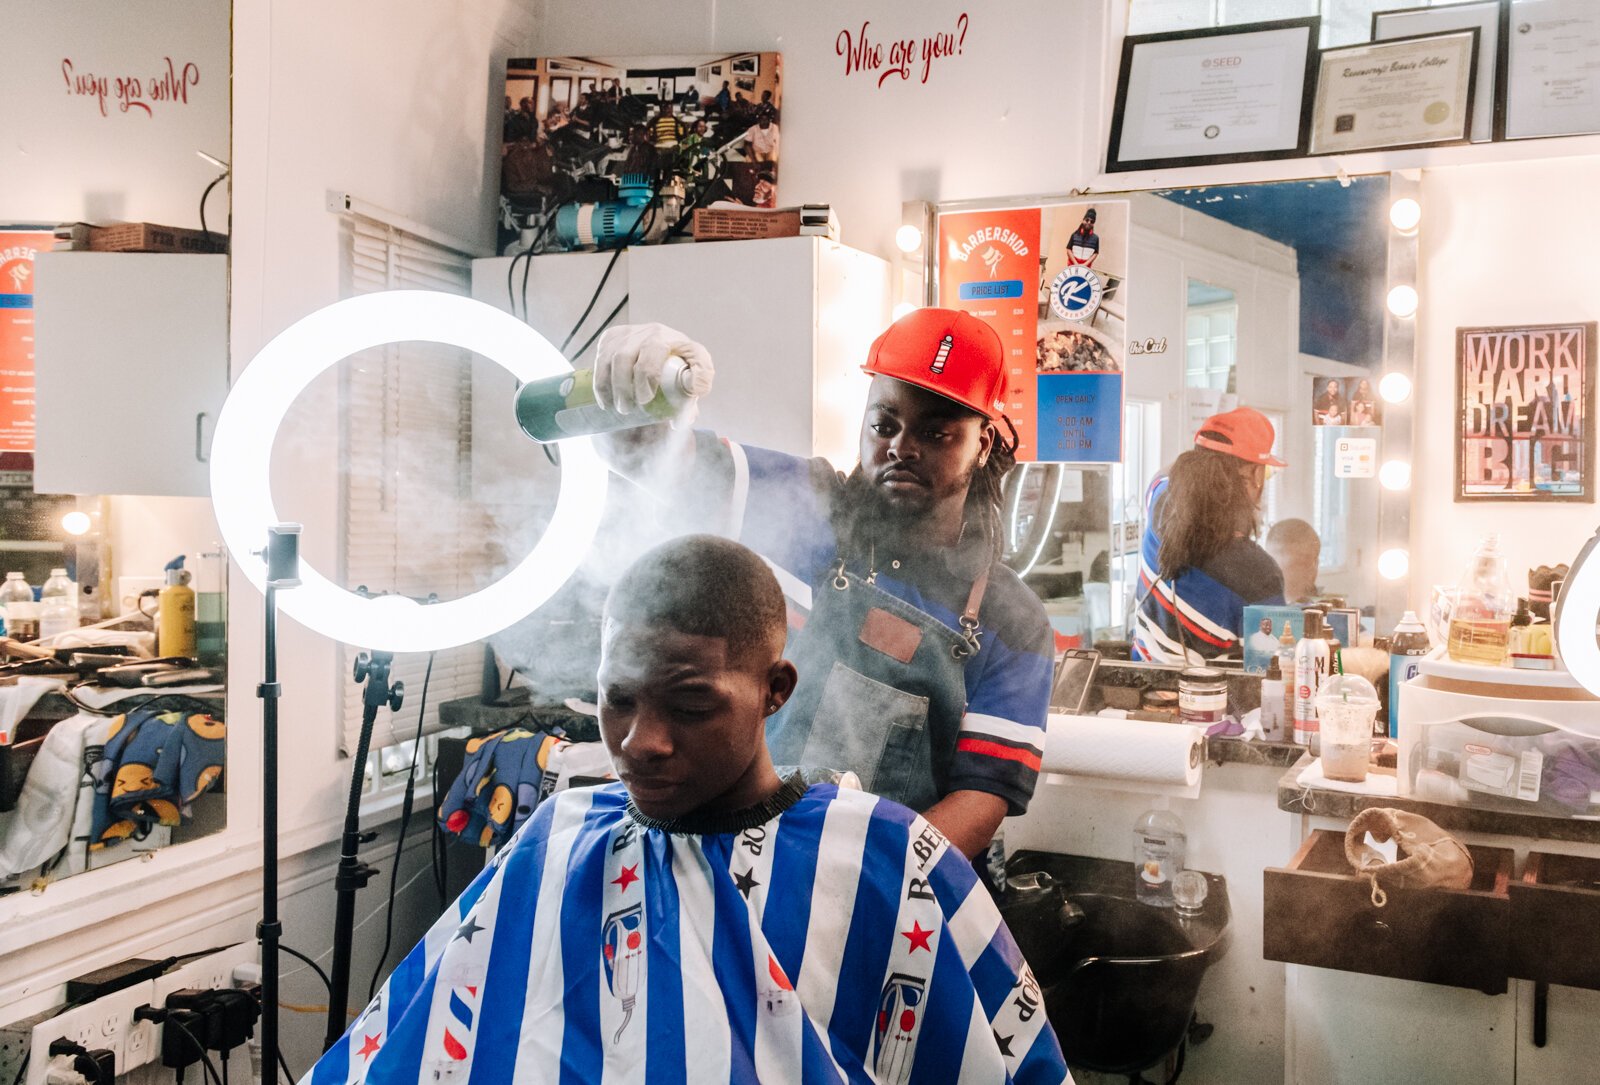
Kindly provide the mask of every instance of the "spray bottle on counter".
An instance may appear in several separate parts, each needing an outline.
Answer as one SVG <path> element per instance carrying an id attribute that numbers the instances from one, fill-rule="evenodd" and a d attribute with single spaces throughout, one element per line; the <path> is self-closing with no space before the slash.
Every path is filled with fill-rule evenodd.
<path id="1" fill-rule="evenodd" d="M 1285 684 L 1279 659 L 1275 654 L 1269 661 L 1267 670 L 1261 684 L 1260 722 L 1261 736 L 1264 741 L 1281 742 L 1286 736 L 1287 718 L 1285 714 Z"/>
<path id="2" fill-rule="evenodd" d="M 1426 629 L 1413 611 L 1407 610 L 1394 631 L 1390 645 L 1388 692 L 1389 713 L 1388 722 L 1388 735 L 1392 738 L 1398 737 L 1401 686 L 1418 673 L 1418 660 L 1429 652 L 1430 646 Z"/>
<path id="3" fill-rule="evenodd" d="M 1283 726 L 1287 738 L 1291 740 L 1294 722 L 1294 701 L 1296 692 L 1295 675 L 1295 654 L 1296 642 L 1292 632 L 1291 620 L 1284 619 L 1282 626 L 1277 657 L 1283 681 L 1282 702 L 1282 712 Z"/>
<path id="4" fill-rule="evenodd" d="M 185 556 L 180 554 L 165 566 L 165 584 L 158 596 L 159 614 L 157 636 L 157 651 L 160 656 L 196 657 L 196 598 L 194 590 L 190 587 L 191 573 L 183 567 Z"/>
<path id="5" fill-rule="evenodd" d="M 594 370 L 583 369 L 567 374 L 527 383 L 518 391 L 515 401 L 515 413 L 520 428 L 535 441 L 549 443 L 569 438 L 637 427 L 672 420 L 682 409 L 709 389 L 706 377 L 677 356 L 668 357 L 662 370 L 660 388 L 651 400 L 626 415 L 602 408 L 596 401 L 593 384 Z"/>
<path id="6" fill-rule="evenodd" d="M 1320 739 L 1315 703 L 1316 694 L 1321 682 L 1328 672 L 1330 657 L 1328 642 L 1323 637 L 1323 611 L 1315 609 L 1304 611 L 1302 637 L 1295 649 L 1295 692 L 1293 710 L 1294 741 L 1309 747 L 1313 755 L 1319 755 Z"/>

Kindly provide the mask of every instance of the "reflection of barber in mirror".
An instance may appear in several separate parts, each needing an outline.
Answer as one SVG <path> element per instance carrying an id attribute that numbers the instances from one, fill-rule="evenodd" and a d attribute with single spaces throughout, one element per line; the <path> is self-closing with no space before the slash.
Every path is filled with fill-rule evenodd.
<path id="1" fill-rule="evenodd" d="M 1321 592 L 1316 583 L 1319 566 L 1321 545 L 1320 538 L 1310 523 L 1301 519 L 1287 519 L 1274 524 L 1267 534 L 1264 545 L 1283 573 L 1285 599 L 1291 603 L 1305 603 L 1316 599 Z"/>
<path id="2" fill-rule="evenodd" d="M 796 668 L 783 658 L 787 605 L 776 578 L 755 553 L 727 539 L 691 535 L 644 554 L 619 579 L 606 602 L 598 677 L 600 729 L 622 782 L 562 791 L 546 801 L 410 954 L 306 1080 L 318 1082 L 710 1082 L 966 1080 L 1054 1085 L 1070 1080 L 1056 1037 L 1038 1006 L 1038 984 L 966 859 L 911 810 L 858 791 L 779 777 L 762 739 L 763 723 L 795 689 Z"/>
<path id="3" fill-rule="evenodd" d="M 1315 399 L 1313 406 L 1313 424 L 1333 426 L 1345 425 L 1346 407 L 1339 380 L 1329 378 L 1325 383 L 1322 389 Z"/>
<path id="4" fill-rule="evenodd" d="M 871 346 L 863 368 L 873 376 L 860 436 L 860 464 L 845 478 L 822 458 L 807 460 L 662 425 L 619 431 L 598 441 L 613 468 L 664 499 L 664 506 L 689 517 L 691 526 L 733 531 L 778 568 L 792 614 L 788 652 L 802 674 L 795 695 L 767 726 L 776 763 L 856 772 L 865 788 L 918 810 L 969 856 L 984 850 L 1004 816 L 1025 811 L 1037 780 L 1050 685 L 1053 637 L 1040 601 L 999 558 L 1003 540 L 998 506 L 1002 480 L 1014 461 L 1015 436 L 999 409 L 1005 381 L 1000 337 L 976 317 L 927 307 L 898 320 Z M 608 330 L 601 340 L 595 370 L 596 398 L 626 414 L 653 395 L 669 356 L 679 356 L 708 384 L 712 366 L 705 348 L 658 324 Z"/>
<path id="5" fill-rule="evenodd" d="M 1094 229 L 1097 219 L 1096 209 L 1092 208 L 1087 209 L 1080 224 L 1071 236 L 1068 243 L 1068 263 L 1092 267 L 1099 254 L 1100 240 Z"/>
<path id="6" fill-rule="evenodd" d="M 1241 653 L 1244 607 L 1255 604 L 1276 605 L 1284 603 L 1284 578 L 1273 559 L 1253 540 L 1259 526 L 1259 502 L 1270 471 L 1287 465 L 1271 453 L 1276 434 L 1268 418 L 1251 408 L 1243 407 L 1207 419 L 1195 436 L 1194 448 L 1180 455 L 1165 475 L 1154 480 L 1147 502 L 1146 530 L 1141 543 L 1140 601 L 1135 615 L 1134 658 L 1171 665 Z"/>

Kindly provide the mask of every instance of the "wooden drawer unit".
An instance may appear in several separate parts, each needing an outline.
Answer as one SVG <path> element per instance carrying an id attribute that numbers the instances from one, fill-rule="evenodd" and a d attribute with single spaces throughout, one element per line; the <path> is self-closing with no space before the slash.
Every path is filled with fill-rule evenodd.
<path id="1" fill-rule="evenodd" d="M 1508 849 L 1468 846 L 1474 862 L 1474 880 L 1470 890 L 1420 889 L 1387 889 L 1387 906 L 1375 907 L 1369 880 L 1354 875 L 1345 856 L 1343 832 L 1314 830 L 1285 868 L 1268 868 L 1264 873 L 1264 957 L 1269 960 L 1502 993 L 1507 990 L 1507 959 L 1513 853 Z"/>
<path id="2" fill-rule="evenodd" d="M 1511 920 L 1508 968 L 1514 977 L 1600 991 L 1600 858 L 1532 851 L 1528 855 L 1522 878 L 1510 885 Z"/>

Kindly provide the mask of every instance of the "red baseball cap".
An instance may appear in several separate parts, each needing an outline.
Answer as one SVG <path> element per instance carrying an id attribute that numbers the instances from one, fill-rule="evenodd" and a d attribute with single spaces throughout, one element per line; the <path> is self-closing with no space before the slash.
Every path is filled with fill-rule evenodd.
<path id="1" fill-rule="evenodd" d="M 872 344 L 862 370 L 869 373 L 891 377 L 939 394 L 992 420 L 1000 418 L 1005 384 L 1002 343 L 998 334 L 984 322 L 962 311 L 930 307 L 917 309 L 891 324 Z"/>
<path id="2" fill-rule="evenodd" d="M 1211 416 L 1201 426 L 1194 439 L 1194 446 L 1226 453 L 1251 463 L 1280 467 L 1287 466 L 1286 462 L 1274 456 L 1271 451 L 1275 440 L 1275 430 L 1270 421 L 1260 412 L 1248 407 L 1240 407 L 1231 411 Z"/>

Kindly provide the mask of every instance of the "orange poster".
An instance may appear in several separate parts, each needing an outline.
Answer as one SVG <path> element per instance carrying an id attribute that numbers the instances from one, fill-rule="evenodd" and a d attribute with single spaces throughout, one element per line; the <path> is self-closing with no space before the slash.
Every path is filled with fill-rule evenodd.
<path id="1" fill-rule="evenodd" d="M 53 240 L 52 231 L 13 230 L 0 232 L 0 452 L 32 452 L 34 448 L 34 405 L 35 401 L 33 284 L 34 258 L 39 251 L 47 251 Z"/>
<path id="2" fill-rule="evenodd" d="M 985 321 L 1000 334 L 1008 365 L 1005 412 L 1018 430 L 1018 460 L 1037 459 L 1037 401 L 1035 393 L 1035 344 L 1037 331 L 1040 260 L 1041 210 L 1037 208 L 944 214 L 939 217 L 939 305 L 965 311 Z"/>

